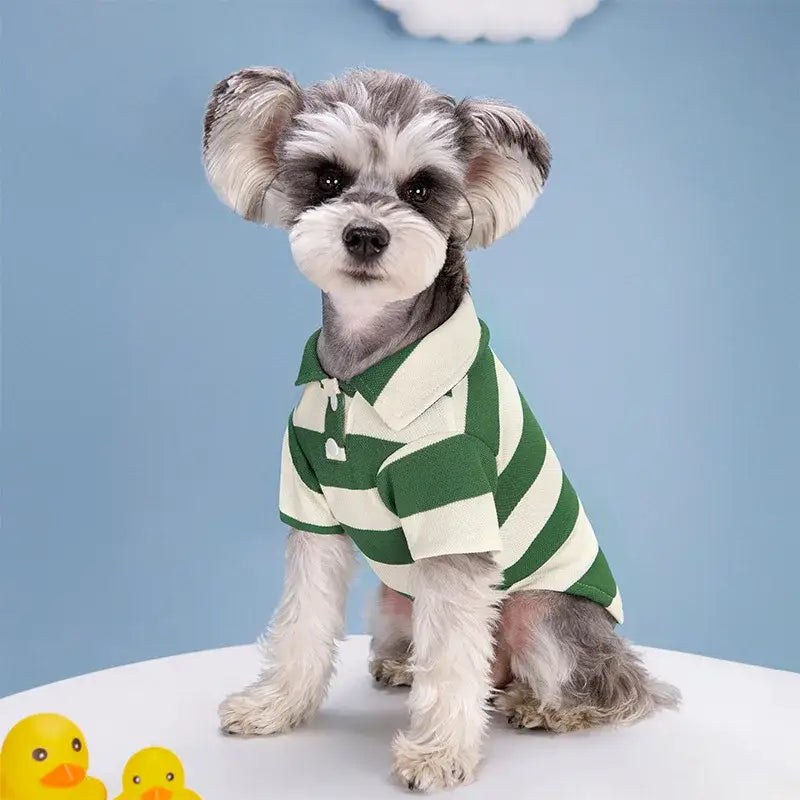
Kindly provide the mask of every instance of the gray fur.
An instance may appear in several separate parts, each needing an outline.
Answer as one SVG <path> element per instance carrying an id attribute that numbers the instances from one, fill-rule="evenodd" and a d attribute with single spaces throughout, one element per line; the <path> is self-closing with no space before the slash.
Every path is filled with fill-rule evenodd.
<path id="1" fill-rule="evenodd" d="M 601 606 L 585 598 L 557 592 L 537 591 L 520 593 L 507 602 L 531 604 L 526 618 L 527 628 L 511 645 L 511 668 L 513 680 L 494 704 L 499 710 L 505 712 L 511 723 L 523 727 L 543 727 L 559 732 L 613 724 L 631 723 L 647 716 L 660 708 L 677 708 L 681 695 L 676 688 L 656 680 L 645 669 L 638 654 L 615 632 L 612 618 Z"/>
<path id="2" fill-rule="evenodd" d="M 421 113 L 432 112 L 443 114 L 455 106 L 455 100 L 436 91 L 426 84 L 407 75 L 372 69 L 351 70 L 341 76 L 313 85 L 306 90 L 304 110 L 311 112 L 326 111 L 339 102 L 352 106 L 363 119 L 382 127 L 396 121 L 401 128 Z"/>
<path id="3" fill-rule="evenodd" d="M 651 677 L 630 644 L 616 633 L 613 619 L 602 607 L 588 599 L 558 592 L 532 591 L 512 594 L 503 601 L 501 617 L 496 633 L 498 648 L 494 673 L 497 691 L 492 701 L 496 710 L 504 714 L 512 725 L 522 728 L 545 728 L 559 733 L 601 726 L 633 723 L 661 709 L 674 709 L 680 704 L 680 693 L 675 687 Z M 376 605 L 371 627 L 373 658 L 369 668 L 378 682 L 393 686 L 410 684 L 409 660 L 411 651 L 409 619 L 388 612 L 384 587 Z M 519 620 L 523 621 L 522 630 L 517 629 Z"/>
<path id="4" fill-rule="evenodd" d="M 444 267 L 430 287 L 409 300 L 398 301 L 386 307 L 379 318 L 371 325 L 359 331 L 350 331 L 345 315 L 340 314 L 327 296 L 323 295 L 323 323 L 318 345 L 318 355 L 321 364 L 328 374 L 343 380 L 348 380 L 389 355 L 422 338 L 449 318 L 460 303 L 469 284 L 463 252 L 455 246 L 451 246 Z"/>

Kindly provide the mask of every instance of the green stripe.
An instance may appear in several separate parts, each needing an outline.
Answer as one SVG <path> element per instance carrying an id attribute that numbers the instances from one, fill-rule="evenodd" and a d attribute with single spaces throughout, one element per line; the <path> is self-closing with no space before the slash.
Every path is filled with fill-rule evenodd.
<path id="1" fill-rule="evenodd" d="M 317 348 L 318 340 L 322 329 L 315 332 L 307 341 L 303 353 L 298 376 L 294 385 L 299 385 L 311 382 L 317 380 L 322 380 L 328 377 L 322 368 L 317 355 Z"/>
<path id="2" fill-rule="evenodd" d="M 325 432 L 324 434 L 325 438 L 333 438 L 339 447 L 345 447 L 344 415 L 345 411 L 345 405 L 344 398 L 339 396 L 336 411 L 332 408 L 330 402 L 326 403 L 326 409 L 324 423 Z"/>
<path id="3" fill-rule="evenodd" d="M 358 548 L 365 556 L 373 561 L 388 564 L 397 565 L 414 563 L 410 554 L 405 536 L 401 528 L 386 531 L 366 530 L 343 526 L 346 532 L 352 539 Z"/>
<path id="4" fill-rule="evenodd" d="M 566 590 L 568 593 L 587 597 L 607 607 L 613 600 L 616 595 L 617 586 L 603 552 L 599 550 L 594 562 L 579 580 Z"/>
<path id="5" fill-rule="evenodd" d="M 299 476 L 305 485 L 314 492 L 321 493 L 321 487 L 303 451 L 299 432 L 303 430 L 295 428 L 291 414 L 288 423 L 288 441 L 291 458 L 295 468 Z"/>
<path id="6" fill-rule="evenodd" d="M 519 394 L 523 413 L 522 432 L 519 443 L 511 459 L 499 477 L 495 499 L 500 527 L 502 525 L 528 490 L 540 472 L 546 456 L 546 439 L 541 429 L 523 396 Z"/>
<path id="7" fill-rule="evenodd" d="M 576 494 L 566 475 L 562 474 L 562 487 L 558 501 L 549 519 L 521 558 L 505 570 L 503 586 L 504 589 L 532 574 L 541 567 L 558 551 L 574 528 L 579 512 L 579 502 Z"/>
<path id="8" fill-rule="evenodd" d="M 280 519 L 285 523 L 293 528 L 310 532 L 322 534 L 343 534 L 344 530 L 340 525 L 330 526 L 319 526 L 300 521 L 280 511 Z"/>
<path id="9" fill-rule="evenodd" d="M 500 433 L 498 387 L 494 356 L 488 345 L 488 328 L 481 322 L 481 340 L 478 354 L 467 376 L 468 384 L 465 432 L 483 441 L 496 457 L 499 450 L 499 441 Z"/>
<path id="10" fill-rule="evenodd" d="M 369 489 L 375 487 L 378 469 L 389 456 L 401 447 L 404 443 L 387 441 L 356 434 L 348 434 L 346 438 L 346 461 L 336 461 L 327 459 L 325 453 L 325 434 L 296 426 L 295 430 L 299 444 L 303 452 L 311 456 L 314 472 L 321 485 L 353 489 Z"/>
<path id="11" fill-rule="evenodd" d="M 374 405 L 380 394 L 400 367 L 423 340 L 419 340 L 386 357 L 349 381 L 367 401 L 370 405 Z"/>
<path id="12" fill-rule="evenodd" d="M 384 503 L 401 518 L 443 506 L 453 502 L 479 496 L 493 491 L 496 484 L 496 459 L 484 443 L 465 434 L 457 434 L 446 439 L 434 443 L 423 449 L 412 452 L 388 465 L 378 476 L 377 485 Z"/>

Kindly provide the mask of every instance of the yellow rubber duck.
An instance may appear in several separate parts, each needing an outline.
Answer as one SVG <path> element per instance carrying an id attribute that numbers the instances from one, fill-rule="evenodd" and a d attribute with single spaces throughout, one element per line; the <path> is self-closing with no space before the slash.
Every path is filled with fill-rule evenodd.
<path id="1" fill-rule="evenodd" d="M 200 796 L 185 787 L 185 775 L 183 766 L 176 754 L 167 749 L 159 747 L 150 747 L 137 752 L 128 760 L 123 773 L 123 790 L 116 800 L 201 800 Z"/>
<path id="2" fill-rule="evenodd" d="M 24 719 L 15 725 L 7 735 L 0 750 L 0 800 L 106 800 L 107 792 L 103 782 L 88 776 L 89 756 L 84 736 L 77 726 L 67 718 L 54 714 L 38 714 Z"/>

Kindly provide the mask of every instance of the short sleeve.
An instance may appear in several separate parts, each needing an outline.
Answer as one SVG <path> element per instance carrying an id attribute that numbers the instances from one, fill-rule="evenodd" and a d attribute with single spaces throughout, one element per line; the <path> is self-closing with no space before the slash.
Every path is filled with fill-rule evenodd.
<path id="1" fill-rule="evenodd" d="M 429 436 L 401 448 L 384 462 L 378 473 L 378 490 L 385 504 L 400 518 L 411 556 L 415 560 L 434 556 L 499 551 L 501 547 L 498 522 L 494 498 L 497 480 L 495 456 L 483 442 L 466 434 Z"/>
<path id="2" fill-rule="evenodd" d="M 343 530 L 332 514 L 311 467 L 301 449 L 290 418 L 283 442 L 281 467 L 279 500 L 280 518 L 287 524 L 294 528 L 317 533 L 342 533 Z"/>

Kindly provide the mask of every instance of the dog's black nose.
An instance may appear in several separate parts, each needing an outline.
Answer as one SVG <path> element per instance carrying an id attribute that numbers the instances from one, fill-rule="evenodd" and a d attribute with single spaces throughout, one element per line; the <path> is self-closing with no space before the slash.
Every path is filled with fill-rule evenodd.
<path id="1" fill-rule="evenodd" d="M 356 258 L 364 261 L 372 259 L 381 254 L 389 244 L 390 235 L 386 227 L 379 223 L 372 223 L 368 225 L 360 224 L 350 224 L 343 231 L 342 238 L 347 251 Z"/>

